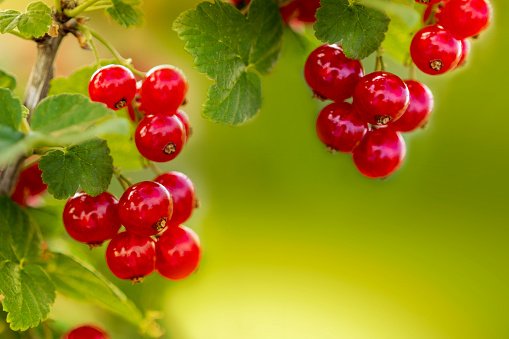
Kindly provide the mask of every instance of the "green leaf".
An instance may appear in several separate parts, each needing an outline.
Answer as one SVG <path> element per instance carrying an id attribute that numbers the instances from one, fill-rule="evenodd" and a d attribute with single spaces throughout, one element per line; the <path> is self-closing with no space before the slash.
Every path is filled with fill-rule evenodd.
<path id="1" fill-rule="evenodd" d="M 0 13 L 0 32 L 5 33 L 13 31 L 17 28 L 19 32 L 26 36 L 40 37 L 44 35 L 48 32 L 49 27 L 53 22 L 51 16 L 51 10 L 43 1 L 36 1 L 38 2 L 33 2 L 28 5 L 25 14 L 15 10 L 7 10 Z"/>
<path id="2" fill-rule="evenodd" d="M 253 117 L 261 109 L 261 88 L 259 74 L 269 74 L 279 58 L 282 41 L 282 23 L 278 8 L 272 0 L 252 0 L 248 19 L 231 5 L 221 1 L 215 0 L 214 3 L 204 2 L 198 5 L 196 9 L 186 11 L 180 15 L 174 23 L 173 28 L 185 42 L 185 49 L 195 57 L 195 67 L 201 72 L 205 73 L 215 81 L 207 93 L 208 98 L 204 105 L 203 115 L 211 120 L 225 124 L 237 125 Z"/>
<path id="3" fill-rule="evenodd" d="M 94 304 L 118 315 L 137 326 L 141 327 L 144 319 L 143 314 L 124 294 L 103 276 L 91 267 L 74 258 L 58 253 L 51 253 L 51 258 L 47 264 L 46 268 L 59 293 L 65 296 L 76 300 Z"/>
<path id="4" fill-rule="evenodd" d="M 0 300 L 2 300 L 3 310 L 9 312 L 7 319 L 13 331 L 24 330 L 37 325 L 48 317 L 50 306 L 55 302 L 55 288 L 44 271 L 32 263 L 40 260 L 42 253 L 41 245 L 42 241 L 40 233 L 36 225 L 26 212 L 26 211 L 5 196 L 0 196 Z"/>
<path id="5" fill-rule="evenodd" d="M 16 78 L 12 75 L 0 69 L 0 88 L 7 88 L 11 90 L 14 90 L 16 87 Z"/>
<path id="6" fill-rule="evenodd" d="M 94 73 L 97 69 L 96 65 L 91 66 L 86 66 L 74 71 L 68 78 L 62 77 L 51 80 L 50 85 L 49 96 L 61 94 L 81 94 L 89 97 L 88 89 L 88 85 L 91 78 Z M 101 60 L 101 65 L 104 66 L 109 65 L 115 63 L 111 60 Z"/>
<path id="7" fill-rule="evenodd" d="M 389 0 L 358 0 L 363 5 L 381 11 L 386 11 L 390 19 L 397 18 L 404 22 L 407 27 L 412 28 L 416 26 L 420 21 L 421 15 L 414 9 L 415 1 L 403 0 L 393 0 L 400 3 L 392 2 Z"/>
<path id="8" fill-rule="evenodd" d="M 143 12 L 139 8 L 135 7 L 139 3 L 130 4 L 129 1 L 123 0 L 112 0 L 113 7 L 107 8 L 107 11 L 111 17 L 120 24 L 128 28 L 132 26 L 139 26 L 143 21 Z"/>
<path id="9" fill-rule="evenodd" d="M 80 187 L 88 194 L 92 196 L 96 196 L 107 190 L 113 174 L 113 161 L 108 147 L 106 141 L 99 139 L 94 139 L 78 145 L 68 147 L 63 150 L 58 150 L 52 151 L 43 156 L 39 163 L 39 168 L 43 171 L 42 178 L 44 183 L 48 184 L 48 192 L 53 195 L 57 199 L 66 199 L 75 194 Z"/>
<path id="10" fill-rule="evenodd" d="M 320 40 L 329 44 L 338 43 L 342 45 L 345 55 L 350 58 L 355 59 L 362 59 L 368 56 L 379 48 L 385 36 L 390 20 L 384 12 L 376 9 L 368 8 L 358 3 L 355 3 L 348 0 L 321 0 L 321 6 L 317 11 L 316 16 L 317 20 L 314 26 L 316 37 Z"/>
<path id="11" fill-rule="evenodd" d="M 19 99 L 14 97 L 12 91 L 9 89 L 4 88 L 0 88 L 0 125 L 8 126 L 14 130 L 19 130 L 22 118 L 22 105 Z"/>
<path id="12" fill-rule="evenodd" d="M 11 152 L 7 152 L 9 148 L 19 142 L 24 136 L 22 132 L 13 130 L 12 128 L 6 126 L 0 125 L 0 163 L 7 158 L 11 156 Z M 6 154 L 9 153 L 9 155 Z"/>
<path id="13" fill-rule="evenodd" d="M 83 95 L 77 94 L 59 94 L 59 95 L 48 97 L 42 100 L 36 107 L 32 117 L 31 124 L 32 130 L 36 131 L 47 132 L 60 131 L 69 128 L 76 128 L 76 126 L 86 127 L 96 122 L 108 117 L 115 117 L 114 111 L 107 108 L 107 106 L 101 103 L 93 102 L 88 98 Z"/>
<path id="14" fill-rule="evenodd" d="M 111 155 L 114 160 L 114 166 L 123 170 L 134 169 L 138 169 L 142 168 L 141 157 L 130 135 L 107 135 L 103 137 L 107 142 L 110 149 Z"/>

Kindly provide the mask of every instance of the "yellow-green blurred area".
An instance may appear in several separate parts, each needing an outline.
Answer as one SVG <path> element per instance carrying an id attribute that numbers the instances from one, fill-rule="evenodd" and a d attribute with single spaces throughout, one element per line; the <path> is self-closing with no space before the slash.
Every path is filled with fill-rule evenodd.
<path id="1" fill-rule="evenodd" d="M 154 274 L 138 285 L 116 279 L 106 268 L 103 248 L 90 253 L 85 245 L 76 244 L 65 234 L 58 244 L 96 266 L 143 309 L 162 312 L 161 326 L 166 330 L 165 338 L 180 339 L 498 339 L 509 338 L 509 197 L 509 134 L 507 130 L 508 105 L 509 3 L 504 0 L 494 0 L 494 25 L 475 42 L 466 68 L 441 77 L 418 76 L 435 93 L 436 107 L 429 129 L 405 136 L 409 153 L 402 169 L 386 181 L 366 179 L 357 172 L 349 155 L 327 153 L 315 134 L 315 120 L 320 108 L 302 78 L 305 55 L 287 31 L 283 54 L 272 75 L 263 78 L 263 108 L 255 119 L 236 129 L 208 122 L 200 114 L 210 81 L 192 68 L 193 60 L 170 27 L 179 13 L 196 5 L 197 1 L 146 0 L 143 7 L 148 21 L 142 29 L 126 30 L 99 13 L 88 23 L 118 47 L 123 56 L 133 58 L 136 67 L 145 71 L 158 64 L 171 64 L 182 68 L 191 82 L 187 108 L 195 132 L 181 156 L 162 168 L 185 172 L 195 183 L 202 206 L 186 224 L 198 232 L 205 250 L 202 264 L 197 274 L 182 282 L 170 282 Z M 140 338 L 131 325 L 103 310 L 59 297 L 50 317 L 65 327 L 94 322 L 106 328 L 113 338 Z M 0 36 L 0 67 L 18 75 L 21 90 L 25 84 L 36 53 L 35 44 L 5 35 Z M 59 77 L 95 60 L 92 52 L 81 50 L 72 35 L 65 39 L 56 63 Z M 5 0 L 0 7 L 23 9 L 29 1 Z M 148 171 L 126 173 L 135 180 L 150 180 L 154 176 Z M 388 69 L 406 78 L 409 71 L 388 61 Z M 372 56 L 365 64 L 367 72 L 373 69 Z M 113 193 L 121 195 L 120 187 L 114 182 Z M 100 48 L 101 57 L 110 58 L 108 51 Z"/>

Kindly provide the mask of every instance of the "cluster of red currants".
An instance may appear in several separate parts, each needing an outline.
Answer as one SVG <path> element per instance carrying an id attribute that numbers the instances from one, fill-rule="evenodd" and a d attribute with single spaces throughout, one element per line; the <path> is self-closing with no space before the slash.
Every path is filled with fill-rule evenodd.
<path id="1" fill-rule="evenodd" d="M 96 326 L 90 325 L 84 325 L 73 329 L 63 335 L 62 339 L 110 339 L 110 337 L 105 331 L 100 328 Z"/>
<path id="2" fill-rule="evenodd" d="M 94 197 L 82 192 L 69 199 L 64 207 L 63 218 L 65 228 L 71 237 L 94 248 L 111 239 L 106 251 L 106 261 L 113 274 L 119 278 L 140 282 L 143 278 L 156 270 L 163 276 L 172 280 L 178 280 L 186 278 L 196 270 L 201 259 L 201 246 L 197 235 L 190 229 L 182 225 L 191 215 L 197 203 L 194 185 L 188 177 L 178 172 L 169 172 L 159 176 L 152 181 L 143 181 L 128 187 L 119 200 L 107 191 Z M 178 154 L 187 140 L 189 121 L 184 112 L 185 126 L 177 115 L 179 106 L 183 103 L 187 90 L 187 81 L 181 71 L 171 66 L 160 66 L 149 71 L 141 86 L 142 97 L 138 94 L 140 109 L 134 108 L 135 114 L 142 110 L 145 114 L 137 126 L 135 134 L 135 142 L 140 153 L 150 161 L 169 161 Z M 104 66 L 93 74 L 89 84 L 89 93 L 92 100 L 106 104 L 110 108 L 116 110 L 134 102 L 137 90 L 135 78 L 131 71 L 125 67 L 117 65 Z M 118 233 L 122 224 L 127 231 Z M 138 122 L 138 114 L 133 120 Z"/>
<path id="3" fill-rule="evenodd" d="M 464 63 L 470 51 L 470 42 L 468 38 L 476 37 L 490 25 L 492 14 L 492 8 L 489 0 L 414 0 L 419 3 L 427 5 L 423 20 L 431 24 L 418 31 L 413 38 L 410 51 L 413 62 L 422 72 L 432 75 L 439 75 L 455 69 Z"/>
<path id="4" fill-rule="evenodd" d="M 293 26 L 305 24 L 310 24 L 316 22 L 315 14 L 317 10 L 320 6 L 320 0 L 294 0 L 283 6 L 280 9 L 280 13 L 284 23 L 289 24 Z M 251 0 L 229 0 L 229 2 L 238 8 L 242 9 L 249 4 L 250 4 Z"/>

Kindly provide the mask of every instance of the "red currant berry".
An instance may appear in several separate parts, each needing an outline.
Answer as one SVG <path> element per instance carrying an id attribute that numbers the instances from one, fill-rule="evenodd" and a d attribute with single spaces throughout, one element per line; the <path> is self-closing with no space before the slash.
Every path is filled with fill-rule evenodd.
<path id="1" fill-rule="evenodd" d="M 385 178 L 396 172 L 401 166 L 405 158 L 406 150 L 405 142 L 399 133 L 390 128 L 381 128 L 368 131 L 364 138 L 357 148 L 353 151 L 353 159 L 356 166 L 360 173 L 369 178 Z"/>
<path id="2" fill-rule="evenodd" d="M 375 125 L 385 125 L 398 119 L 404 112 L 408 106 L 409 102 L 409 92 L 407 87 L 403 81 L 397 76 L 391 73 L 383 71 L 379 71 L 368 74 L 360 80 L 355 89 L 353 97 L 353 104 L 362 119 L 366 122 Z"/>
<path id="3" fill-rule="evenodd" d="M 320 6 L 320 0 L 293 0 L 298 3 L 298 11 L 297 20 L 298 20 L 305 23 L 314 23 L 316 20 L 315 15 L 317 10 Z"/>
<path id="4" fill-rule="evenodd" d="M 183 110 L 179 109 L 178 109 L 175 114 L 181 122 L 183 125 L 186 133 L 186 140 L 187 138 L 188 140 L 192 133 L 192 129 L 190 123 L 189 117 L 188 116 Z"/>
<path id="5" fill-rule="evenodd" d="M 81 326 L 70 331 L 64 335 L 62 339 L 110 339 L 110 337 L 101 329 L 95 326 L 85 325 L 86 326 Z"/>
<path id="6" fill-rule="evenodd" d="M 181 280 L 186 278 L 196 270 L 200 262 L 202 254 L 202 250 L 198 236 L 190 229 L 184 226 L 170 228 L 163 232 L 156 244 L 156 270 L 164 277 L 171 280 Z"/>
<path id="7" fill-rule="evenodd" d="M 450 32 L 438 25 L 433 25 L 422 28 L 412 39 L 410 50 L 412 59 L 416 66 L 424 73 L 432 75 L 437 75 L 445 73 L 455 68 L 458 63 L 461 53 L 461 41 L 457 40 Z"/>
<path id="8" fill-rule="evenodd" d="M 431 6 L 427 6 L 423 15 L 423 21 L 424 23 L 428 23 L 429 21 L 428 21 L 433 12 L 434 17 L 432 21 L 431 20 L 430 22 L 435 24 L 439 24 L 440 20 L 441 10 L 442 10 L 444 5 L 444 1 L 440 1 L 437 7 Z"/>
<path id="9" fill-rule="evenodd" d="M 154 272 L 156 255 L 155 248 L 155 242 L 150 236 L 142 236 L 128 232 L 122 232 L 113 237 L 108 246 L 106 252 L 106 259 L 108 267 L 115 276 L 121 279 L 131 280 L 135 283 L 141 282 L 142 278 Z"/>
<path id="10" fill-rule="evenodd" d="M 403 115 L 389 127 L 394 130 L 402 132 L 410 132 L 424 125 L 429 118 L 433 110 L 434 104 L 434 99 L 431 91 L 427 86 L 419 82 L 412 80 L 406 80 L 405 82 L 409 90 L 410 96 L 410 104 Z"/>
<path id="11" fill-rule="evenodd" d="M 124 66 L 118 65 L 109 65 L 101 68 L 94 73 L 89 83 L 89 87 L 88 88 L 91 101 L 100 102 L 106 104 L 110 109 L 117 110 L 123 107 L 132 101 L 136 92 L 136 81 L 132 72 Z"/>
<path id="12" fill-rule="evenodd" d="M 469 40 L 468 39 L 465 39 L 461 40 L 462 45 L 461 54 L 459 61 L 456 67 L 457 68 L 458 68 L 465 65 L 467 61 L 468 56 L 470 53 L 471 48 L 471 44 Z"/>
<path id="13" fill-rule="evenodd" d="M 36 163 L 21 171 L 19 178 L 14 191 L 11 197 L 12 200 L 22 206 L 26 206 L 27 204 L 31 206 L 31 202 L 36 200 L 37 197 L 41 194 L 47 189 L 47 185 L 43 183 L 42 178 L 42 172 L 39 168 L 37 163 Z"/>
<path id="14" fill-rule="evenodd" d="M 111 194 L 106 192 L 94 197 L 82 192 L 77 194 L 68 200 L 64 208 L 63 215 L 63 223 L 69 235 L 74 239 L 83 243 L 89 244 L 91 248 L 99 246 L 105 241 L 110 239 L 117 234 L 121 226 L 118 210 L 118 200 Z"/>
<path id="15" fill-rule="evenodd" d="M 491 22 L 492 14 L 492 8 L 491 3 L 487 0 L 448 0 L 445 4 L 441 14 L 440 24 L 452 33 L 454 37 L 461 40 L 466 38 L 476 36 L 487 28 Z"/>
<path id="16" fill-rule="evenodd" d="M 298 16 L 298 5 L 296 0 L 295 0 L 282 7 L 280 7 L 279 11 L 281 16 L 284 23 L 287 24 Z"/>
<path id="17" fill-rule="evenodd" d="M 178 156 L 186 142 L 186 131 L 181 121 L 175 115 L 169 116 L 163 114 L 146 116 L 139 124 L 135 132 L 135 142 L 138 150 L 143 156 L 149 160 L 157 162 L 166 162 L 171 160 Z"/>
<path id="18" fill-rule="evenodd" d="M 188 82 L 181 70 L 173 66 L 163 65 L 151 69 L 147 74 L 146 78 L 143 82 L 142 87 L 142 100 L 145 112 L 148 114 L 154 114 L 161 113 L 161 110 L 168 111 L 175 111 L 183 103 L 188 90 Z"/>
<path id="19" fill-rule="evenodd" d="M 354 87 L 364 75 L 364 71 L 360 61 L 350 59 L 345 56 L 341 47 L 337 45 L 323 45 L 314 50 L 307 59 L 304 71 L 305 78 L 309 86 L 314 92 L 316 96 L 336 101 L 343 101 L 352 96 Z"/>
<path id="20" fill-rule="evenodd" d="M 357 113 L 349 103 L 342 102 L 340 103 L 334 103 L 330 104 L 323 109 L 318 116 L 316 123 L 316 132 L 320 140 L 330 149 L 346 153 L 352 152 L 361 141 L 368 128 L 367 124 L 359 117 Z"/>
<path id="21" fill-rule="evenodd" d="M 173 210 L 173 204 L 171 195 L 164 186 L 155 182 L 145 181 L 133 185 L 126 190 L 119 201 L 119 214 L 122 225 L 124 225 L 127 231 L 141 235 L 148 236 L 156 235 L 165 229 L 172 216 Z"/>
<path id="22" fill-rule="evenodd" d="M 158 176 L 154 181 L 163 185 L 171 194 L 173 202 L 173 214 L 170 222 L 170 226 L 173 225 L 177 226 L 188 220 L 192 213 L 196 205 L 196 199 L 195 188 L 191 180 L 185 175 L 179 172 L 170 172 Z"/>

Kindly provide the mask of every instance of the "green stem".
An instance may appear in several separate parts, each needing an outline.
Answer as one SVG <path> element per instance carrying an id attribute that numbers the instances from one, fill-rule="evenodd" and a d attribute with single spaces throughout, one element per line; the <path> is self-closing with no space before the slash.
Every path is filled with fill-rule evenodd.
<path id="1" fill-rule="evenodd" d="M 154 162 L 150 161 L 148 162 L 150 167 L 154 173 L 155 174 L 158 176 L 164 173 L 162 171 Z"/>
<path id="2" fill-rule="evenodd" d="M 90 0 L 72 9 L 68 9 L 64 10 L 64 14 L 68 17 L 75 17 L 82 13 L 85 10 L 99 1 L 101 0 Z"/>
<path id="3" fill-rule="evenodd" d="M 21 129 L 24 134 L 28 134 L 31 130 L 30 126 L 28 122 L 27 118 L 23 118 L 21 122 Z"/>
<path id="4" fill-rule="evenodd" d="M 379 48 L 377 51 L 376 61 L 375 66 L 375 71 L 385 71 L 385 64 L 383 58 L 383 51 Z"/>
<path id="5" fill-rule="evenodd" d="M 61 1 L 62 0 L 55 0 L 55 8 L 57 13 L 61 13 L 62 12 Z"/>
<path id="6" fill-rule="evenodd" d="M 98 53 L 94 43 L 93 40 L 89 40 L 89 42 L 93 50 L 96 61 L 96 65 L 97 69 L 101 68 L 101 65 Z"/>
<path id="7" fill-rule="evenodd" d="M 84 12 L 88 13 L 89 12 L 97 11 L 106 9 L 111 7 L 111 5 L 103 5 L 99 6 L 93 6 L 85 10 Z"/>
<path id="8" fill-rule="evenodd" d="M 41 157 L 39 156 L 33 156 L 35 157 L 30 157 L 30 159 L 27 159 L 23 164 L 23 169 L 29 168 L 29 167 L 33 165 L 39 161 Z"/>
<path id="9" fill-rule="evenodd" d="M 13 35 L 28 41 L 33 40 L 33 37 L 27 37 L 20 33 L 21 32 L 15 31 L 9 31 L 8 33 L 12 34 Z"/>
<path id="10" fill-rule="evenodd" d="M 408 67 L 409 67 L 409 76 L 411 80 L 416 80 L 416 68 L 414 63 L 412 62 L 411 62 Z"/>
<path id="11" fill-rule="evenodd" d="M 124 191 L 128 189 L 132 184 L 130 180 L 123 175 L 121 173 L 120 169 L 116 168 L 114 170 L 114 174 L 122 187 L 124 190 Z"/>

